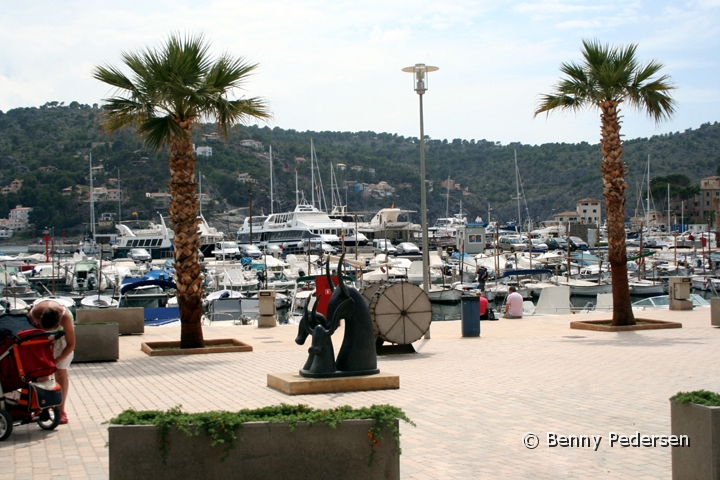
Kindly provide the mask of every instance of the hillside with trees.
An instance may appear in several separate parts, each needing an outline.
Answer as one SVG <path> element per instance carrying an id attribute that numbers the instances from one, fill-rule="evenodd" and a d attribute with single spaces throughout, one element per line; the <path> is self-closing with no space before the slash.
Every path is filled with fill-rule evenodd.
<path id="1" fill-rule="evenodd" d="M 325 198 L 330 205 L 330 164 L 346 164 L 346 170 L 336 170 L 340 196 L 350 212 L 373 214 L 380 208 L 393 205 L 416 213 L 420 203 L 419 160 L 419 139 L 388 133 L 362 132 L 301 132 L 266 126 L 244 126 L 233 129 L 227 139 L 214 140 L 209 135 L 218 130 L 212 124 L 197 125 L 193 134 L 196 147 L 211 146 L 212 156 L 198 156 L 198 170 L 202 176 L 202 191 L 213 200 L 202 209 L 206 216 L 237 210 L 246 214 L 251 194 L 248 178 L 252 179 L 253 212 L 270 211 L 268 146 L 273 149 L 275 211 L 291 209 L 295 206 L 297 173 L 298 190 L 309 200 L 312 193 L 310 183 L 310 143 L 312 138 L 317 154 Z M 131 130 L 109 135 L 100 129 L 102 111 L 96 106 L 50 102 L 38 108 L 20 108 L 0 113 L 0 189 L 16 179 L 22 180 L 22 189 L 0 196 L 0 217 L 7 218 L 9 210 L 17 205 L 33 207 L 30 219 L 38 232 L 47 226 L 77 234 L 86 231 L 89 220 L 89 153 L 92 145 L 92 165 L 104 167 L 94 177 L 94 186 L 118 187 L 112 183 L 119 176 L 125 200 L 122 206 L 123 219 L 157 219 L 153 202 L 146 193 L 168 192 L 169 171 L 166 151 L 150 151 Z M 549 219 L 553 213 L 573 209 L 576 200 L 586 197 L 602 198 L 599 145 L 589 143 L 528 145 L 517 143 L 506 145 L 484 139 L 427 140 L 428 220 L 459 212 L 460 202 L 469 219 L 486 218 L 490 204 L 493 220 L 511 221 L 517 218 L 515 153 L 527 210 L 533 221 Z M 666 204 L 667 183 L 671 185 L 671 195 L 692 199 L 701 178 L 717 174 L 720 163 L 720 126 L 717 122 L 686 131 L 625 141 L 625 160 L 628 166 L 627 217 L 634 215 L 638 196 L 644 199 L 648 155 L 650 159 L 651 189 L 657 207 Z M 345 181 L 372 184 L 384 181 L 396 190 L 390 196 L 364 195 L 353 187 L 345 188 Z M 96 202 L 96 215 L 119 212 L 117 202 Z M 449 178 L 460 187 L 451 189 L 448 208 L 447 189 L 440 185 Z M 246 139 L 263 143 L 260 150 L 240 143 Z M 521 204 L 522 218 L 526 221 L 526 207 Z M 413 221 L 419 221 L 419 213 L 410 214 Z M 62 195 L 66 188 L 73 187 L 70 195 Z"/>

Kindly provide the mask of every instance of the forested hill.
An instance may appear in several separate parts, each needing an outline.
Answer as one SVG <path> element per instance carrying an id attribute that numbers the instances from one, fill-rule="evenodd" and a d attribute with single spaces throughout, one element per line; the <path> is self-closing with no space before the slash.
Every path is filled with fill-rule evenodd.
<path id="1" fill-rule="evenodd" d="M 301 132 L 263 126 L 240 126 L 218 142 L 202 136 L 216 132 L 215 125 L 199 125 L 194 132 L 196 146 L 212 146 L 212 157 L 198 156 L 198 169 L 203 177 L 201 189 L 215 200 L 206 213 L 217 213 L 248 206 L 250 191 L 241 174 L 246 173 L 257 181 L 252 191 L 254 211 L 269 211 L 269 145 L 273 149 L 275 211 L 294 208 L 296 173 L 300 191 L 310 198 L 310 144 L 312 138 L 319 161 L 326 202 L 331 205 L 329 163 L 347 165 L 346 171 L 336 171 L 343 203 L 347 197 L 348 211 L 374 213 L 380 208 L 392 205 L 412 211 L 420 210 L 419 139 L 387 133 L 363 132 Z M 89 186 L 89 162 L 87 156 L 92 144 L 93 166 L 103 165 L 103 172 L 95 175 L 95 186 L 117 187 L 109 182 L 119 174 L 127 202 L 123 204 L 123 220 L 136 211 L 139 219 L 150 219 L 156 214 L 148 192 L 167 192 L 168 171 L 166 151 L 150 152 L 130 129 L 110 136 L 100 129 L 102 111 L 96 106 L 52 102 L 37 108 L 20 108 L 0 113 L 0 187 L 8 186 L 16 178 L 24 181 L 20 191 L 0 196 L 0 217 L 7 218 L 8 210 L 18 204 L 34 207 L 31 219 L 41 230 L 44 226 L 81 231 L 89 216 L 87 202 L 78 202 L 84 193 L 62 196 L 62 189 L 76 185 Z M 535 146 L 514 143 L 506 145 L 487 140 L 428 140 L 426 157 L 427 179 L 431 182 L 428 195 L 429 221 L 446 214 L 446 189 L 440 185 L 449 177 L 461 187 L 450 191 L 449 214 L 458 213 L 460 201 L 469 219 L 487 218 L 488 202 L 493 209 L 493 218 L 508 222 L 517 218 L 515 151 L 527 210 L 533 220 L 550 218 L 552 213 L 574 209 L 574 201 L 587 197 L 602 198 L 599 145 L 554 143 Z M 720 164 L 720 125 L 716 122 L 694 130 L 625 141 L 625 160 L 628 165 L 628 216 L 634 213 L 638 188 L 642 184 L 649 154 L 652 179 L 680 174 L 690 179 L 688 185 L 673 185 L 673 194 L 691 195 L 702 177 L 715 175 Z M 383 181 L 396 189 L 392 196 L 365 195 L 343 187 L 345 180 L 373 184 Z M 97 213 L 118 211 L 116 202 L 97 203 Z M 658 209 L 665 201 L 664 184 L 653 190 Z M 261 150 L 239 144 L 249 138 L 263 143 Z M 526 208 L 522 203 L 522 218 L 526 219 Z M 688 183 L 681 177 L 676 177 L 678 184 Z M 419 221 L 417 212 L 411 220 Z"/>

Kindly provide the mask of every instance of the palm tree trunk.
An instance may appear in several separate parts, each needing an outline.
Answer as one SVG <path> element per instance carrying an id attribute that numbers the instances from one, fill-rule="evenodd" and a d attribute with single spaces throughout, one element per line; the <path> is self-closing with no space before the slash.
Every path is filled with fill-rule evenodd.
<path id="1" fill-rule="evenodd" d="M 619 110 L 617 101 L 608 100 L 600 104 L 602 125 L 601 134 L 601 149 L 603 158 L 601 166 L 606 206 L 608 233 L 608 253 L 612 276 L 613 314 L 612 326 L 634 325 L 635 321 L 631 305 L 627 272 L 627 261 L 624 222 L 625 218 L 625 190 L 628 186 L 624 179 L 626 166 L 622 159 L 623 147 L 620 135 L 620 125 L 618 117 Z"/>
<path id="2" fill-rule="evenodd" d="M 197 214 L 198 210 L 197 187 L 195 179 L 195 155 L 193 151 L 191 138 L 192 120 L 187 119 L 176 120 L 186 133 L 184 138 L 173 137 L 170 147 L 170 180 L 169 185 L 171 197 L 169 214 L 174 224 L 174 254 L 176 274 L 177 294 L 181 323 L 181 348 L 199 348 L 204 347 L 203 335 L 201 322 L 203 289 L 198 255 L 200 244 Z"/>

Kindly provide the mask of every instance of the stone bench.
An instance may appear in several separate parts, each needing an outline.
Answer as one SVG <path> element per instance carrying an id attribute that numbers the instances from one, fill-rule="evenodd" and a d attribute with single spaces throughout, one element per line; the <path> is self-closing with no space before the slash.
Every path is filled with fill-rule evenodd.
<path id="1" fill-rule="evenodd" d="M 76 313 L 76 324 L 101 323 L 106 323 L 110 322 L 119 324 L 119 335 L 134 334 L 143 334 L 145 325 L 144 320 L 144 309 L 140 307 L 133 307 L 131 308 L 116 308 L 94 309 L 78 309 Z"/>

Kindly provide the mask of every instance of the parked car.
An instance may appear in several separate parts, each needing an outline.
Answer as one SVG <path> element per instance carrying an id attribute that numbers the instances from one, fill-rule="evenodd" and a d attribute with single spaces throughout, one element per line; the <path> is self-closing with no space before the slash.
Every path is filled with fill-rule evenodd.
<path id="1" fill-rule="evenodd" d="M 385 253 L 393 255 L 397 253 L 397 249 L 389 240 L 385 239 L 373 239 L 372 245 L 373 253 L 379 254 L 380 253 L 385 254 Z"/>
<path id="2" fill-rule="evenodd" d="M 589 250 L 589 245 L 580 238 L 574 236 L 570 236 L 572 237 L 569 237 L 569 241 L 571 250 L 578 250 L 585 251 Z"/>
<path id="3" fill-rule="evenodd" d="M 540 251 L 544 252 L 548 250 L 548 246 L 544 241 L 543 239 L 537 238 L 533 238 L 531 239 L 532 245 L 532 249 L 535 251 Z"/>
<path id="4" fill-rule="evenodd" d="M 411 242 L 402 242 L 396 246 L 397 252 L 399 254 L 420 254 L 420 250 L 418 246 Z"/>
<path id="5" fill-rule="evenodd" d="M 145 248 L 131 248 L 126 257 L 129 258 L 136 262 L 149 262 L 153 259 L 151 255 Z"/>
<path id="6" fill-rule="evenodd" d="M 269 245 L 264 248 L 264 253 L 268 255 L 279 256 L 281 256 L 283 252 L 283 249 L 278 245 L 271 244 L 273 245 Z"/>
<path id="7" fill-rule="evenodd" d="M 522 238 L 513 236 L 503 236 L 499 238 L 498 243 L 500 247 L 503 251 L 508 251 L 512 253 L 522 251 L 528 249 L 528 242 L 526 238 Z"/>
<path id="8" fill-rule="evenodd" d="M 255 245 L 242 245 L 238 247 L 242 257 L 258 258 L 262 256 L 261 250 Z"/>
<path id="9" fill-rule="evenodd" d="M 239 259 L 242 255 L 236 241 L 223 241 L 221 242 L 217 242 L 212 253 L 219 260 Z"/>
<path id="10" fill-rule="evenodd" d="M 549 250 L 560 250 L 567 251 L 568 247 L 568 244 L 566 240 L 562 238 L 551 237 L 544 240 Z"/>
<path id="11" fill-rule="evenodd" d="M 337 253 L 337 249 L 329 244 L 322 242 L 311 242 L 309 245 L 310 252 L 307 252 L 308 247 L 306 247 L 306 253 L 315 254 L 319 254 L 321 253 L 325 255 L 332 255 Z"/>

